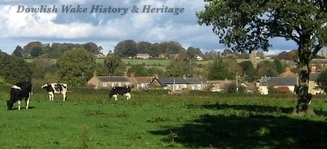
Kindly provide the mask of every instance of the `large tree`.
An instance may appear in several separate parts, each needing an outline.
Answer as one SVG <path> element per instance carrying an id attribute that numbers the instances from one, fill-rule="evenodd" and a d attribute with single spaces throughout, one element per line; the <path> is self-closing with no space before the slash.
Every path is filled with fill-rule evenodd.
<path id="1" fill-rule="evenodd" d="M 260 1 L 256 0 L 205 0 L 205 10 L 197 12 L 198 22 L 201 25 L 213 26 L 213 30 L 220 38 L 220 42 L 235 50 L 240 51 L 250 50 L 249 51 L 261 49 L 267 51 L 270 46 L 269 40 L 272 38 L 279 37 L 294 41 L 298 46 L 298 66 L 300 69 L 300 83 L 297 91 L 298 97 L 298 102 L 296 106 L 296 112 L 308 110 L 308 104 L 311 99 L 312 95 L 308 93 L 308 83 L 310 70 L 309 65 L 310 61 L 315 57 L 318 51 L 326 45 L 327 39 L 327 32 L 326 28 L 327 16 L 327 2 L 322 0 L 285 0 L 281 1 L 265 0 Z"/>
<path id="2" fill-rule="evenodd" d="M 94 71 L 95 71 L 96 61 L 95 57 L 92 53 L 88 51 L 83 48 L 77 48 L 66 52 L 57 60 L 58 70 L 59 76 L 61 77 L 62 81 L 66 82 L 72 86 L 80 86 L 86 84 L 86 81 L 91 78 Z"/>
<path id="3" fill-rule="evenodd" d="M 121 68 L 124 69 L 124 67 L 125 67 L 123 62 L 119 56 L 115 55 L 107 55 L 104 61 L 104 65 L 106 66 L 108 70 L 108 74 L 109 76 L 114 75 L 115 75 L 119 74 L 117 70 L 119 69 L 117 68 Z"/>
<path id="4" fill-rule="evenodd" d="M 23 58 L 15 56 L 11 56 L 5 53 L 0 51 L 0 67 L 1 69 L 0 74 L 0 78 L 2 78 L 7 81 L 5 82 L 11 83 L 15 83 L 20 81 L 31 80 L 33 72 L 30 66 Z"/>

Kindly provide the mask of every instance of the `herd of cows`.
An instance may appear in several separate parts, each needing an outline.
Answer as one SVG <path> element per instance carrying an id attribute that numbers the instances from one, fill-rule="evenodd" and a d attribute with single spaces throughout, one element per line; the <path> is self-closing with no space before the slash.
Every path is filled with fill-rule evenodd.
<path id="1" fill-rule="evenodd" d="M 21 108 L 21 100 L 25 100 L 27 110 L 29 107 L 30 98 L 32 94 L 33 89 L 32 84 L 30 81 L 23 81 L 25 82 L 20 82 L 13 85 L 10 91 L 10 98 L 7 102 L 7 107 L 8 111 L 13 109 L 13 105 L 17 102 L 19 111 Z M 47 83 L 40 87 L 46 90 L 48 94 L 49 98 L 49 102 L 54 100 L 54 94 L 62 94 L 63 96 L 63 101 L 66 101 L 67 97 L 66 92 L 67 94 L 68 88 L 67 84 L 61 83 Z M 113 87 L 109 93 L 110 98 L 114 97 L 115 100 L 118 100 L 118 95 L 125 96 L 127 97 L 127 100 L 131 99 L 131 89 L 128 85 L 127 87 Z"/>

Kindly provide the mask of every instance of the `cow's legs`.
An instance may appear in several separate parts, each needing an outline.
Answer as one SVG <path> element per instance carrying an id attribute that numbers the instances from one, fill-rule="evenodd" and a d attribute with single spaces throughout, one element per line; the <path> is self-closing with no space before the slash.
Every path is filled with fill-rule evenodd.
<path id="1" fill-rule="evenodd" d="M 127 93 L 123 95 L 127 97 L 127 100 L 131 99 L 131 94 L 130 93 Z"/>
<path id="2" fill-rule="evenodd" d="M 62 93 L 63 97 L 63 101 L 67 100 L 66 99 L 66 93 Z"/>
<path id="3" fill-rule="evenodd" d="M 119 99 L 118 98 L 117 96 L 119 95 L 113 95 L 113 96 L 115 99 L 115 101 Z"/>
<path id="4" fill-rule="evenodd" d="M 29 107 L 29 104 L 31 93 L 29 93 L 29 96 L 26 100 L 25 98 L 26 104 L 26 109 L 30 108 Z"/>
<path id="5" fill-rule="evenodd" d="M 20 110 L 21 106 L 20 108 L 21 104 L 21 101 L 19 100 L 17 101 L 18 105 L 18 110 Z"/>
<path id="6" fill-rule="evenodd" d="M 49 101 L 53 101 L 54 99 L 54 93 L 52 92 L 48 92 L 49 96 Z"/>

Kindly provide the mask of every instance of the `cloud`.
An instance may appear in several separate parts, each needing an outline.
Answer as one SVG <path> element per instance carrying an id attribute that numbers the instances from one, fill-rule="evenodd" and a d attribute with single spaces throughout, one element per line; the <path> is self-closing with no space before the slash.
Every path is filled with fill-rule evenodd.
<path id="1" fill-rule="evenodd" d="M 0 44 L 0 49 L 6 52 L 11 53 L 17 45 L 23 46 L 29 42 L 34 41 L 39 41 L 44 43 L 65 42 L 74 42 L 83 43 L 92 41 L 107 50 L 113 50 L 115 45 L 119 42 L 124 40 L 131 39 L 135 41 L 147 41 L 151 43 L 169 41 L 176 41 L 182 44 L 184 48 L 191 46 L 207 51 L 217 49 L 225 49 L 226 47 L 220 44 L 218 37 L 212 32 L 211 27 L 198 25 L 195 13 L 203 9 L 204 5 L 203 1 L 195 0 L 124 0 L 112 2 L 105 0 L 99 0 L 95 2 L 90 0 L 50 0 L 46 1 L 36 0 L 0 0 L 0 31 L 1 35 L 0 40 L 8 42 Z M 42 4 L 50 8 L 56 6 L 59 12 L 55 13 L 17 13 L 18 5 L 23 5 L 27 8 L 40 8 Z M 128 8 L 128 12 L 122 16 L 121 13 L 90 13 L 91 5 L 101 5 L 102 8 Z M 281 39 L 273 39 L 272 43 L 275 49 L 292 49 L 297 46 L 291 42 L 286 42 Z M 79 6 L 87 9 L 88 13 L 61 13 L 62 5 L 71 5 L 73 9 Z M 184 12 L 177 15 L 170 13 L 161 13 L 161 9 L 165 8 L 174 10 L 184 8 Z M 142 13 L 144 6 L 154 8 L 160 8 L 158 13 Z M 139 7 L 139 13 L 131 13 L 132 7 Z"/>

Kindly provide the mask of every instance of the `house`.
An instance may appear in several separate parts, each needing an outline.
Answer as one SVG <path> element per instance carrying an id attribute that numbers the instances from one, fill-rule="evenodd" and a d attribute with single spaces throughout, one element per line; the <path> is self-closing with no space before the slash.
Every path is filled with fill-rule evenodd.
<path id="1" fill-rule="evenodd" d="M 290 78 L 299 78 L 299 75 L 296 73 L 294 73 L 292 72 L 290 67 L 286 67 L 284 72 L 278 75 L 277 77 Z"/>
<path id="2" fill-rule="evenodd" d="M 95 71 L 93 74 L 93 77 L 87 82 L 87 86 L 91 88 L 97 89 L 104 88 L 111 88 L 117 86 L 130 86 L 132 85 L 132 81 L 126 76 L 97 76 Z"/>
<path id="3" fill-rule="evenodd" d="M 234 80 L 229 80 L 225 79 L 227 80 L 209 80 L 207 81 L 210 91 L 215 92 L 224 92 L 228 90 L 228 88 L 234 85 L 236 85 L 236 81 Z"/>
<path id="4" fill-rule="evenodd" d="M 286 67 L 284 72 L 280 74 L 276 77 L 264 77 L 258 82 L 257 87 L 258 91 L 262 94 L 268 94 L 269 86 L 276 88 L 282 87 L 286 87 L 292 92 L 294 92 L 295 86 L 299 85 L 298 84 L 299 76 L 297 73 L 294 73 L 292 72 L 290 67 Z"/>
<path id="5" fill-rule="evenodd" d="M 136 90 L 140 90 L 149 89 L 149 87 L 150 83 L 154 80 L 153 79 L 157 78 L 157 76 L 151 77 L 136 77 L 134 73 L 131 73 L 130 79 L 132 82 L 132 84 Z"/>
<path id="6" fill-rule="evenodd" d="M 202 58 L 204 57 L 202 57 L 198 55 L 197 57 L 196 55 L 196 59 L 199 61 L 205 60 Z"/>
<path id="7" fill-rule="evenodd" d="M 137 53 L 136 58 L 141 59 L 149 59 L 150 57 L 150 55 L 146 53 L 144 54 L 138 54 Z"/>
<path id="8" fill-rule="evenodd" d="M 269 90 L 269 87 L 277 88 L 282 87 L 286 87 L 290 90 L 288 91 L 294 92 L 295 86 L 299 85 L 298 84 L 298 79 L 293 77 L 265 77 L 263 78 L 262 78 L 258 85 L 258 91 L 262 94 L 267 95 Z"/>
<path id="9" fill-rule="evenodd" d="M 158 58 L 161 59 L 165 59 L 166 58 L 164 54 L 162 53 L 160 54 L 159 54 Z"/>
<path id="10" fill-rule="evenodd" d="M 308 92 L 314 95 L 319 94 L 326 93 L 322 90 L 324 89 L 319 88 L 319 82 L 318 84 L 317 80 L 321 72 L 317 72 L 316 69 L 315 65 L 314 67 L 313 65 L 311 68 L 311 73 L 309 75 L 308 91 Z"/>
<path id="11" fill-rule="evenodd" d="M 186 88 L 190 89 L 191 90 L 204 90 L 207 85 L 206 81 L 203 80 L 198 78 L 154 78 L 150 85 L 151 88 L 161 88 L 174 91 L 182 90 Z"/>

